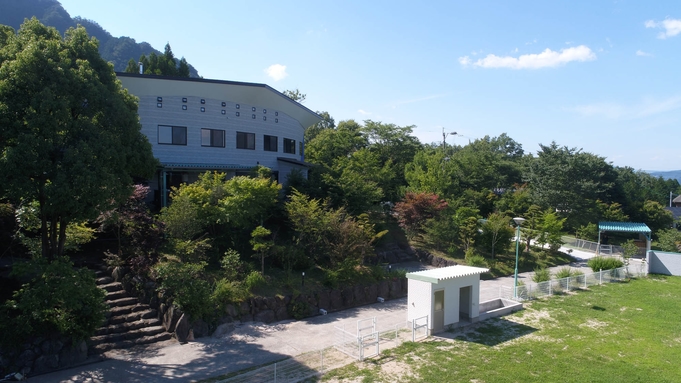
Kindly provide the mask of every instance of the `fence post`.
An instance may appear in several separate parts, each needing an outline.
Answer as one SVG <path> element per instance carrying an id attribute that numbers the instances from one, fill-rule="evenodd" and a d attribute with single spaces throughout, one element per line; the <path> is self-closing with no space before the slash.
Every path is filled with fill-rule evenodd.
<path id="1" fill-rule="evenodd" d="M 570 283 L 570 277 L 567 277 L 566 280 L 567 288 L 568 293 L 570 290 L 569 281 Z"/>
<path id="2" fill-rule="evenodd" d="M 323 374 L 324 370 L 324 360 L 323 353 L 324 349 L 323 348 L 320 352 L 321 358 L 321 371 Z"/>
<path id="3" fill-rule="evenodd" d="M 584 275 L 584 287 L 586 290 L 587 286 L 587 277 L 585 273 Z"/>
<path id="4" fill-rule="evenodd" d="M 276 383 L 277 381 L 277 363 L 274 363 L 274 382 Z"/>
<path id="5" fill-rule="evenodd" d="M 550 279 L 548 282 L 547 280 L 547 282 L 549 286 L 549 294 L 547 295 L 552 296 L 552 284 Z"/>
<path id="6" fill-rule="evenodd" d="M 602 269 L 599 269 L 599 285 L 603 284 L 602 283 Z"/>

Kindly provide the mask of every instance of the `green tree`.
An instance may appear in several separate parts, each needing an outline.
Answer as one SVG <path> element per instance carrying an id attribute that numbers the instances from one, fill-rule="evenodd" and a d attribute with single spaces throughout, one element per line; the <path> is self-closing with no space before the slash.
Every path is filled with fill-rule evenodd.
<path id="1" fill-rule="evenodd" d="M 664 208 L 664 206 L 657 202 L 648 200 L 644 203 L 642 212 L 644 217 L 644 221 L 656 237 L 658 231 L 671 227 L 674 221 L 672 213 Z"/>
<path id="2" fill-rule="evenodd" d="M 541 225 L 539 229 L 539 236 L 537 237 L 537 241 L 543 248 L 545 244 L 548 244 L 551 250 L 557 250 L 563 244 L 561 237 L 563 228 L 566 218 L 561 218 L 554 212 L 550 210 L 546 210 L 541 217 Z"/>
<path id="3" fill-rule="evenodd" d="M 38 201 L 40 211 L 42 251 L 44 257 L 53 258 L 63 253 L 67 226 L 72 222 L 95 218 L 99 212 L 117 206 L 131 194 L 132 176 L 150 177 L 156 166 L 149 143 L 140 130 L 135 98 L 122 88 L 111 66 L 99 56 L 97 40 L 88 38 L 84 28 L 69 29 L 63 39 L 54 28 L 47 28 L 34 18 L 24 23 L 16 35 L 9 36 L 0 51 L 0 124 L 2 135 L 0 142 L 0 183 L 12 201 Z"/>
<path id="4" fill-rule="evenodd" d="M 154 52 L 152 52 L 147 56 L 143 54 L 137 61 L 131 58 L 128 62 L 124 72 L 131 73 L 140 73 L 139 63 L 141 63 L 143 67 L 143 74 L 149 74 L 176 77 L 190 77 L 189 65 L 184 57 L 179 60 L 176 59 L 168 42 L 165 46 L 163 54 L 159 56 Z"/>
<path id="5" fill-rule="evenodd" d="M 673 252 L 681 252 L 681 231 L 674 228 L 667 228 L 657 232 L 658 241 L 657 239 L 657 245 L 662 251 Z"/>
<path id="6" fill-rule="evenodd" d="M 504 251 L 507 249 L 514 234 L 512 227 L 510 225 L 510 218 L 500 213 L 491 213 L 482 225 L 482 236 L 481 236 L 483 243 L 490 248 L 492 258 L 494 258 L 497 250 Z"/>
<path id="7" fill-rule="evenodd" d="M 269 251 L 274 245 L 272 240 L 268 239 L 272 233 L 267 229 L 262 226 L 258 226 L 252 231 L 250 243 L 253 247 L 253 252 L 254 250 L 256 256 L 260 258 L 261 262 L 261 274 L 264 275 L 264 260 L 267 255 Z"/>
<path id="8" fill-rule="evenodd" d="M 324 111 L 317 111 L 316 113 L 323 119 L 315 124 L 309 127 L 305 130 L 304 139 L 305 142 L 308 143 L 314 139 L 320 132 L 329 129 L 335 129 L 336 127 L 335 121 L 328 112 Z"/>
<path id="9" fill-rule="evenodd" d="M 304 102 L 306 98 L 306 94 L 301 93 L 297 88 L 293 90 L 286 90 L 282 92 L 284 95 L 297 102 L 302 103 Z"/>
<path id="10" fill-rule="evenodd" d="M 566 225 L 572 229 L 598 219 L 593 214 L 597 212 L 596 201 L 600 200 L 606 203 L 612 202 L 617 174 L 612 165 L 606 162 L 604 158 L 572 148 L 560 147 L 554 142 L 548 146 L 541 145 L 537 157 L 526 159 L 523 176 L 531 189 L 534 202 L 544 208 L 550 208 L 567 218 Z"/>

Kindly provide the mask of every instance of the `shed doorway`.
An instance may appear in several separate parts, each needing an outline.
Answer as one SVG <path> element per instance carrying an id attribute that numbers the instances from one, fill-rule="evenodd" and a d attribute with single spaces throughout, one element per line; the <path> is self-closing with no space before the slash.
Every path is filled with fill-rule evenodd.
<path id="1" fill-rule="evenodd" d="M 433 331 L 438 332 L 444 330 L 444 313 L 445 301 L 444 290 L 439 290 L 434 292 L 434 302 L 433 325 Z"/>
<path id="2" fill-rule="evenodd" d="M 459 305 L 459 321 L 463 320 L 470 321 L 472 309 L 472 286 L 466 286 L 460 288 Z"/>

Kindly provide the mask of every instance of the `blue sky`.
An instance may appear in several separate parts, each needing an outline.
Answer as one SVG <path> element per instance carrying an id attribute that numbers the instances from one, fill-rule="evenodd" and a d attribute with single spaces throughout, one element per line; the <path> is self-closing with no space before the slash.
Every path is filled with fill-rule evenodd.
<path id="1" fill-rule="evenodd" d="M 177 57 L 183 56 L 206 78 L 265 83 L 281 91 L 297 88 L 308 96 L 305 105 L 312 110 L 329 112 L 337 121 L 349 119 L 378 121 L 415 126 L 414 134 L 423 142 L 442 142 L 442 128 L 460 133 L 446 142 L 462 145 L 473 139 L 505 133 L 522 144 L 527 153 L 553 142 L 603 156 L 615 165 L 648 170 L 681 170 L 681 3 L 677 1 L 422 1 L 227 1 L 125 0 L 111 1 L 59 0 L 70 15 L 93 19 L 115 36 L 128 36 L 148 42 L 161 51 L 168 41 Z"/>

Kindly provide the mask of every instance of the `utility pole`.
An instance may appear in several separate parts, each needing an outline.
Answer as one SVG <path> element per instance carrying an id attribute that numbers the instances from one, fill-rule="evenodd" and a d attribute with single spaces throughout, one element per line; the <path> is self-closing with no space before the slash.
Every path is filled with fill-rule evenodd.
<path id="1" fill-rule="evenodd" d="M 447 132 L 446 134 L 444 127 L 442 127 L 443 143 L 443 154 L 446 150 L 446 137 L 449 135 L 456 135 L 459 133 L 455 132 Z"/>

